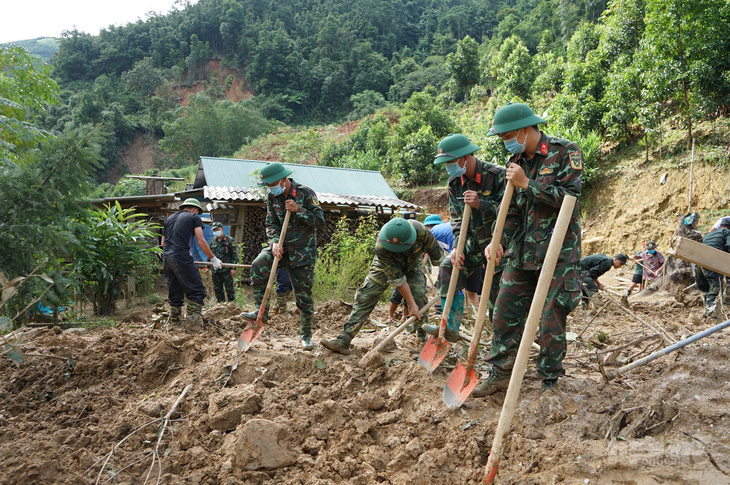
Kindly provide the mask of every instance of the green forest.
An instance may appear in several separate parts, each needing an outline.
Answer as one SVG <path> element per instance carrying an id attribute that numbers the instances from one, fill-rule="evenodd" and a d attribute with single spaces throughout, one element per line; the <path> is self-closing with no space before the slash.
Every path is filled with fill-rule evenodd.
<path id="1" fill-rule="evenodd" d="M 179 11 L 104 30 L 97 37 L 75 30 L 65 32 L 48 63 L 40 61 L 19 44 L 0 46 L 0 190 L 7 209 L 0 219 L 0 236 L 5 247 L 38 248 L 18 255 L 9 250 L 0 257 L 6 279 L 36 271 L 52 281 L 50 295 L 64 292 L 61 259 L 78 248 L 79 231 L 74 222 L 84 218 L 81 202 L 90 197 L 143 194 L 143 185 L 125 181 L 113 186 L 107 182 L 112 169 L 124 172 L 122 152 L 138 135 L 161 149 L 156 171 L 190 176 L 200 156 L 235 157 L 266 136 L 287 126 L 294 130 L 282 152 L 283 161 L 299 161 L 304 153 L 325 165 L 379 170 L 400 188 L 441 182 L 445 174 L 433 170 L 432 159 L 440 137 L 461 131 L 483 148 L 480 158 L 501 164 L 507 154 L 500 142 L 485 137 L 494 111 L 509 101 L 523 101 L 548 120 L 547 132 L 579 142 L 586 158 L 585 182 L 588 188 L 600 171 L 600 144 L 642 143 L 648 159 L 667 126 L 680 127 L 689 146 L 695 124 L 726 117 L 730 94 L 730 1 L 721 0 L 410 0 L 348 2 L 340 0 L 202 0 Z M 318 127 L 356 121 L 359 128 L 345 140 L 329 139 Z M 237 79 L 243 80 L 237 102 L 226 96 Z M 194 90 L 183 105 L 181 91 Z M 40 276 L 35 287 L 45 287 Z"/>

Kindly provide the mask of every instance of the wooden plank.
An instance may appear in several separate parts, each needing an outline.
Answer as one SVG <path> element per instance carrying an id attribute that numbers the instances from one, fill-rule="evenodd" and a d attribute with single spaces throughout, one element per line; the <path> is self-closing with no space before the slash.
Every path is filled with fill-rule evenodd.
<path id="1" fill-rule="evenodd" d="M 679 237 L 674 237 L 671 241 L 670 249 L 668 254 L 683 260 L 703 267 L 730 277 L 730 254 L 725 252 L 687 238 Z"/>

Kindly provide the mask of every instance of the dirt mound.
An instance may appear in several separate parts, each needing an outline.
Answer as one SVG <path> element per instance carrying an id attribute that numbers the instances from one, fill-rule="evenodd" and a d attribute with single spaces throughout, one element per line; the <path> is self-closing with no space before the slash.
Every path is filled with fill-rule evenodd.
<path id="1" fill-rule="evenodd" d="M 22 332 L 27 362 L 21 366 L 0 358 L 0 483 L 94 484 L 101 471 L 101 483 L 142 483 L 150 468 L 162 421 L 186 386 L 192 385 L 165 431 L 157 453 L 162 464 L 160 483 L 261 484 L 391 484 L 480 483 L 504 396 L 468 400 L 460 409 L 451 412 L 441 403 L 442 385 L 459 356 L 456 352 L 431 375 L 416 363 L 421 344 L 414 335 L 405 333 L 396 338 L 397 347 L 366 369 L 357 364 L 361 355 L 390 330 L 377 324 L 386 311 L 376 310 L 373 324 L 354 340 L 355 355 L 344 357 L 317 348 L 312 353 L 298 349 L 298 315 L 274 315 L 262 334 L 231 373 L 236 356 L 236 338 L 244 323 L 239 321 L 240 309 L 231 303 L 215 305 L 205 313 L 210 324 L 199 334 L 154 329 L 152 324 L 131 327 L 61 330 L 29 329 Z M 541 395 L 534 367 L 528 371 L 500 470 L 500 483 L 726 483 L 730 470 L 730 438 L 727 411 L 730 399 L 725 390 L 730 379 L 730 336 L 717 333 L 688 349 L 606 383 L 596 370 L 594 341 L 608 349 L 651 333 L 617 311 L 574 311 L 568 324 L 576 333 L 592 319 L 591 328 L 568 346 L 567 375 L 557 396 Z M 674 334 L 706 328 L 712 323 L 701 319 L 688 330 L 691 310 L 670 299 L 645 301 L 634 298 L 634 312 L 661 324 Z M 315 341 L 338 332 L 351 307 L 343 302 L 329 302 L 317 307 Z M 651 340 L 628 347 L 615 361 L 620 364 Z M 670 310 L 677 324 L 662 321 Z M 151 476 L 156 482 L 158 469 L 155 464 Z"/>
<path id="2" fill-rule="evenodd" d="M 449 221 L 449 206 L 448 191 L 445 187 L 436 189 L 431 188 L 425 189 L 417 189 L 414 194 L 412 202 L 426 208 L 427 212 L 431 214 L 438 214 L 445 221 Z"/>

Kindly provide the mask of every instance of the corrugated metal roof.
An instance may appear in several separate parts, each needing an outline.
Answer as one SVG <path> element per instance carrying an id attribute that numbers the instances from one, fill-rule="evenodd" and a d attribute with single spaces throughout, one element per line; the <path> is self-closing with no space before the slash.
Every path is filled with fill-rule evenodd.
<path id="1" fill-rule="evenodd" d="M 298 182 L 308 186 L 318 193 L 321 199 L 322 194 L 337 194 L 347 196 L 379 196 L 397 199 L 395 194 L 380 172 L 309 165 L 283 163 L 286 167 L 293 171 L 292 178 Z M 194 188 L 211 187 L 225 187 L 248 188 L 254 187 L 259 179 L 253 173 L 265 166 L 269 162 L 261 161 L 221 158 L 201 157 Z"/>
<path id="2" fill-rule="evenodd" d="M 419 206 L 393 197 L 380 196 L 376 195 L 347 195 L 317 192 L 317 196 L 321 204 L 326 205 L 357 207 L 386 207 L 394 209 L 403 208 L 417 210 L 421 208 Z M 229 201 L 254 202 L 264 203 L 264 199 L 255 192 L 246 188 L 230 187 L 219 187 L 205 186 L 203 190 L 205 198 L 214 201 L 220 201 L 224 202 Z"/>

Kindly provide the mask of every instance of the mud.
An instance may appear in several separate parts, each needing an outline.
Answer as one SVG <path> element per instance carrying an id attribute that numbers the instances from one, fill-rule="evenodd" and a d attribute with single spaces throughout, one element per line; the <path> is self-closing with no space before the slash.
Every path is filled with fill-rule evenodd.
<path id="1" fill-rule="evenodd" d="M 504 396 L 503 392 L 484 399 L 469 398 L 459 410 L 448 410 L 441 401 L 444 381 L 466 349 L 462 345 L 431 375 L 416 363 L 421 344 L 413 334 L 403 333 L 394 340 L 398 346 L 364 369 L 357 364 L 362 354 L 391 329 L 379 324 L 387 318 L 385 308 L 375 310 L 372 321 L 354 341 L 355 353 L 345 358 L 316 346 L 314 353 L 299 350 L 297 313 L 276 316 L 235 368 L 237 336 L 243 326 L 234 303 L 213 306 L 206 314 L 210 321 L 199 334 L 153 328 L 154 309 L 138 310 L 116 328 L 76 329 L 27 329 L 22 332 L 27 362 L 21 366 L 0 358 L 0 484 L 143 483 L 151 469 L 149 483 L 248 484 L 388 484 L 481 483 Z M 602 311 L 578 340 L 569 342 L 565 376 L 558 395 L 542 395 L 532 359 L 524 382 L 513 427 L 506 443 L 498 480 L 502 484 L 589 483 L 655 484 L 717 484 L 730 482 L 730 438 L 728 422 L 730 367 L 730 334 L 719 333 L 607 383 L 600 375 L 595 359 L 596 344 L 608 350 L 652 334 L 648 328 L 610 306 Z M 696 294 L 678 303 L 670 294 L 631 297 L 632 310 L 678 338 L 710 327 L 714 323 L 701 317 Z M 337 334 L 350 309 L 346 302 L 328 302 L 317 307 L 315 341 Z M 598 301 L 590 310 L 577 309 L 569 318 L 569 330 L 578 334 L 603 305 Z M 612 358 L 616 366 L 660 340 L 650 338 L 629 347 Z M 161 421 L 188 384 L 192 385 L 157 445 Z M 152 466 L 152 452 L 157 448 L 160 462 Z M 620 274 L 608 283 L 622 285 Z"/>

